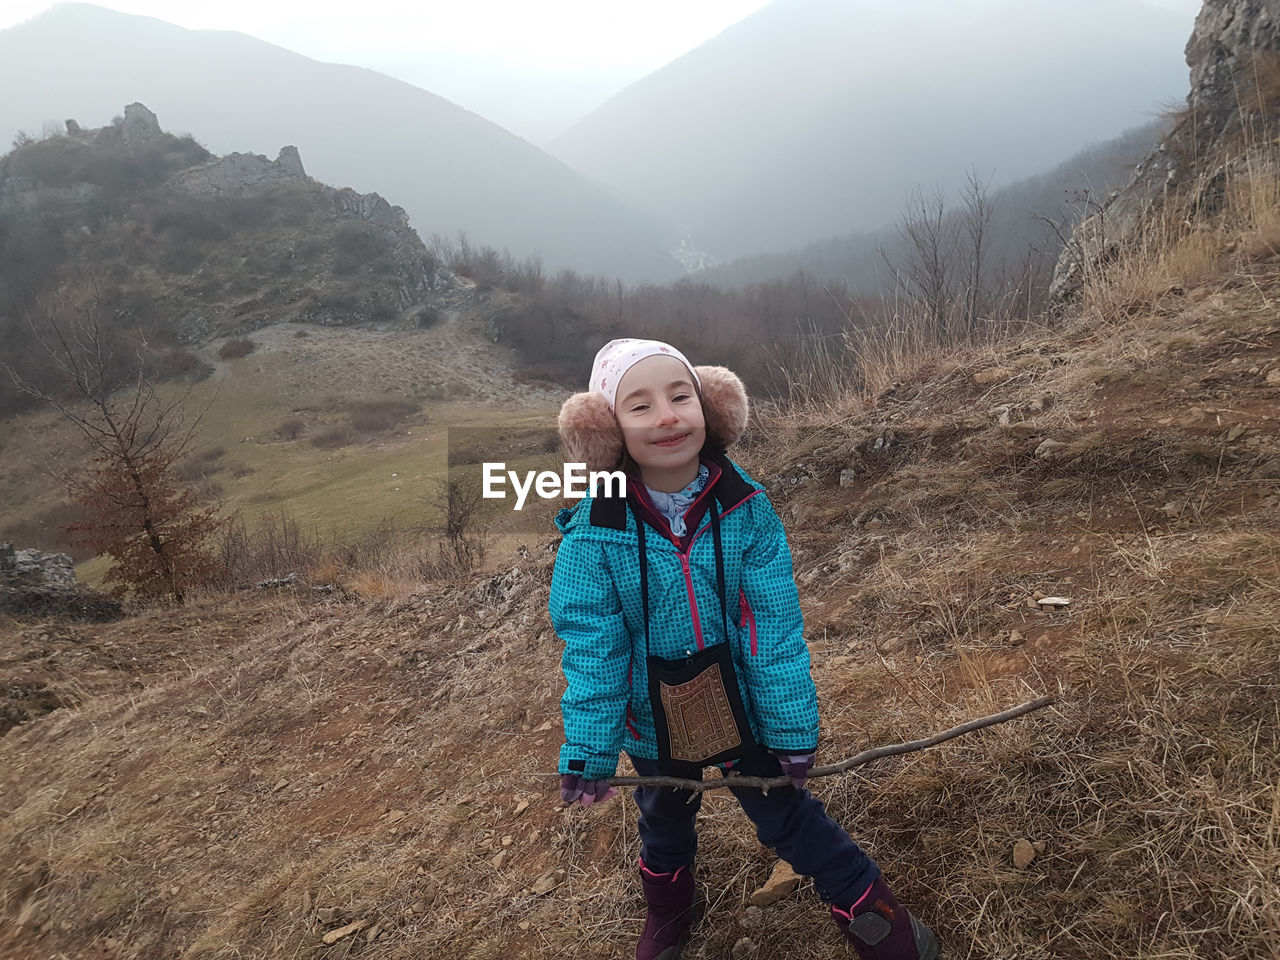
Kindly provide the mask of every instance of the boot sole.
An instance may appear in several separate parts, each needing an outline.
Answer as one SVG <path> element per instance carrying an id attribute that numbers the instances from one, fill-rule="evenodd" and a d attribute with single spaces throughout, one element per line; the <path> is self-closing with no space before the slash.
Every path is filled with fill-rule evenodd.
<path id="1" fill-rule="evenodd" d="M 917 952 L 920 960 L 939 960 L 941 954 L 940 947 L 936 938 L 930 929 L 922 924 L 917 924 L 913 921 Z"/>

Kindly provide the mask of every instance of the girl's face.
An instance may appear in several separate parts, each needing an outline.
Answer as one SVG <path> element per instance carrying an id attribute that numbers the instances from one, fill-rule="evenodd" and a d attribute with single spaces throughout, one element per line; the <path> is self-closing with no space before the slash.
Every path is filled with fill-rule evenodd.
<path id="1" fill-rule="evenodd" d="M 700 452 L 706 437 L 704 414 L 689 371 L 679 360 L 669 356 L 655 355 L 641 360 L 628 369 L 619 384 L 616 396 L 615 415 L 622 430 L 627 451 L 641 470 L 642 476 L 659 473 L 672 474 L 691 468 L 695 474 Z"/>

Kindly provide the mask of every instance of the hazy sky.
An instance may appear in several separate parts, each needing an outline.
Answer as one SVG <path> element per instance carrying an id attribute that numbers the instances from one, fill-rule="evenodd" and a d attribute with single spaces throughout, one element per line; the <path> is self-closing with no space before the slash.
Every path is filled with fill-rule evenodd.
<path id="1" fill-rule="evenodd" d="M 99 4 L 122 12 L 151 16 L 186 28 L 236 30 L 317 59 L 370 67 L 437 93 L 540 145 L 625 85 L 680 56 L 766 4 L 769 0 L 424 0 L 412 5 L 399 0 L 132 0 L 107 0 Z M 52 5 L 46 0 L 0 0 L 0 30 L 35 15 Z M 1202 0 L 1145 0 L 1150 4 L 1187 12 L 1189 25 Z M 950 5 L 983 5 L 992 0 L 945 0 Z M 898 5 L 917 2 L 924 6 L 938 0 L 883 0 Z"/>
<path id="2" fill-rule="evenodd" d="M 107 0 L 99 4 L 122 12 L 150 16 L 187 28 L 236 30 L 317 59 L 366 66 L 418 85 L 478 113 L 539 144 L 630 82 L 658 68 L 765 5 L 768 0 L 426 0 L 411 5 L 399 0 L 156 0 Z M 0 29 L 12 25 L 51 7 L 47 0 L 0 0 Z"/>

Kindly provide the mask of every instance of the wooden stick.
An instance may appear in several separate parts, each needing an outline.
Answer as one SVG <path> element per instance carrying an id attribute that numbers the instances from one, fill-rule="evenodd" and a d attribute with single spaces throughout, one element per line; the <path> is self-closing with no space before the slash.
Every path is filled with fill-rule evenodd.
<path id="1" fill-rule="evenodd" d="M 809 774 L 810 778 L 834 775 L 881 758 L 922 750 L 974 731 L 1008 721 L 1051 705 L 1055 702 L 1054 698 L 1045 696 L 997 714 L 970 721 L 925 739 L 871 748 L 837 763 L 813 768 Z M 607 782 L 615 787 L 634 786 L 664 786 L 699 792 L 718 789 L 752 787 L 766 790 L 789 785 L 792 781 L 786 776 L 768 778 L 730 775 L 715 781 L 702 781 L 663 776 L 647 777 L 613 777 Z"/>

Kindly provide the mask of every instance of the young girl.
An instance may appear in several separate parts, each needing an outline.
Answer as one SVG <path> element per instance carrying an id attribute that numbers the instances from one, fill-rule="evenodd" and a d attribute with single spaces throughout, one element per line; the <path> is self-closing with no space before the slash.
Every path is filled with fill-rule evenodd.
<path id="1" fill-rule="evenodd" d="M 940 954 L 933 934 L 896 901 L 875 865 L 803 786 L 818 743 L 818 712 L 790 555 L 782 525 L 760 487 L 724 455 L 746 426 L 747 399 L 740 380 L 724 367 L 693 367 L 677 349 L 655 340 L 614 340 L 596 354 L 588 391 L 569 398 L 558 421 L 569 460 L 585 462 L 590 470 L 624 469 L 629 476 L 626 497 L 589 497 L 556 519 L 562 535 L 548 603 L 553 626 L 565 645 L 562 664 L 567 686 L 562 702 L 566 740 L 559 759 L 562 798 L 589 805 L 617 794 L 608 782 L 624 749 L 638 774 L 701 779 L 703 766 L 718 765 L 748 776 L 790 776 L 793 787 L 731 791 L 756 826 L 758 838 L 802 874 L 808 876 L 860 957 L 872 960 L 932 960 Z M 696 818 L 702 794 L 668 787 L 637 788 L 641 850 L 639 868 L 648 910 L 636 960 L 675 960 L 693 917 Z"/>

